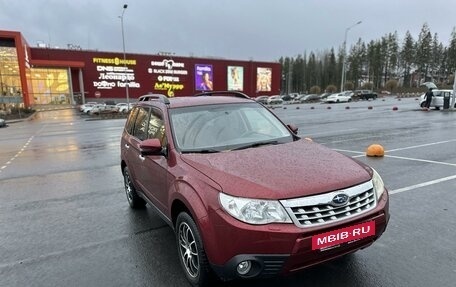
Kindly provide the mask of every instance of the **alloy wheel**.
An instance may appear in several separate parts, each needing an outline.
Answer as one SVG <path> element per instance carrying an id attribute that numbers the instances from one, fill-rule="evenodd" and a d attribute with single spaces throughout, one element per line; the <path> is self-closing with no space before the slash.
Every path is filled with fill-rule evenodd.
<path id="1" fill-rule="evenodd" d="M 178 234 L 179 246 L 179 251 L 182 261 L 189 276 L 194 278 L 198 276 L 199 272 L 199 262 L 198 249 L 196 241 L 193 233 L 190 227 L 186 222 L 182 222 L 179 226 Z"/>
<path id="2" fill-rule="evenodd" d="M 128 172 L 125 172 L 124 177 L 125 192 L 126 192 L 128 202 L 131 204 L 133 201 L 133 196 L 132 183 Z"/>

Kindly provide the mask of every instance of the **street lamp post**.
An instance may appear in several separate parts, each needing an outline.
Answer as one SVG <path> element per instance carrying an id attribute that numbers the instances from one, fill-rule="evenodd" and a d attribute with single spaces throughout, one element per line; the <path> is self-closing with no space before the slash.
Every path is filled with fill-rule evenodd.
<path id="1" fill-rule="evenodd" d="M 125 86 L 127 104 L 127 108 L 128 110 L 130 106 L 129 103 L 129 85 L 127 75 L 126 53 L 125 46 L 124 28 L 123 21 L 124 13 L 128 6 L 129 5 L 125 4 L 123 6 L 122 15 L 118 17 L 121 19 L 122 41 L 123 47 L 124 72 Z"/>
<path id="2" fill-rule="evenodd" d="M 345 79 L 346 61 L 346 44 L 348 31 L 355 26 L 361 24 L 362 22 L 363 21 L 358 21 L 358 22 L 345 29 L 345 32 L 343 46 L 343 53 L 342 66 L 341 85 L 341 89 L 340 87 L 341 92 L 344 91 Z"/>

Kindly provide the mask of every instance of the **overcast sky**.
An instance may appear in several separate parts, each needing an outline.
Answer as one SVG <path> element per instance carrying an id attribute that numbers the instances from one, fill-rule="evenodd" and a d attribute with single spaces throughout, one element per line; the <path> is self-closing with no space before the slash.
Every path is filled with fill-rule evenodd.
<path id="1" fill-rule="evenodd" d="M 154 54 L 161 51 L 174 53 L 179 56 L 214 57 L 245 60 L 275 61 L 282 56 L 295 56 L 304 52 L 329 50 L 333 47 L 337 50 L 342 45 L 346 28 L 359 21 L 363 21 L 348 32 L 347 43 L 348 47 L 360 38 L 366 42 L 379 39 L 386 34 L 397 30 L 401 43 L 407 29 L 416 40 L 423 24 L 427 22 L 432 33 L 437 33 L 441 42 L 447 47 L 451 32 L 456 24 L 456 0 L 450 0 L 305 0 L 96 0 L 0 0 L 0 30 L 21 31 L 31 47 L 40 42 L 63 48 L 70 44 L 78 45 L 85 49 L 96 49 L 106 51 L 122 52 L 121 22 L 119 17 L 122 13 L 123 4 L 128 4 L 124 17 L 125 40 L 127 53 L 137 53 Z"/>

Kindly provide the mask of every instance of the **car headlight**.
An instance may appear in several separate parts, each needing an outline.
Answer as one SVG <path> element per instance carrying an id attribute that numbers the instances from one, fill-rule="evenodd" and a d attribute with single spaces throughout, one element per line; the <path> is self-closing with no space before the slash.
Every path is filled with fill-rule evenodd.
<path id="1" fill-rule="evenodd" d="M 278 201 L 274 200 L 253 199 L 236 197 L 230 196 L 223 193 L 219 193 L 219 199 L 222 206 L 230 215 L 237 219 L 246 223 L 253 224 L 283 223 L 291 223 L 292 221 L 283 207 Z"/>
<path id="2" fill-rule="evenodd" d="M 384 184 L 382 179 L 378 173 L 373 169 L 373 175 L 372 179 L 373 185 L 374 190 L 378 200 L 380 198 L 385 190 Z"/>

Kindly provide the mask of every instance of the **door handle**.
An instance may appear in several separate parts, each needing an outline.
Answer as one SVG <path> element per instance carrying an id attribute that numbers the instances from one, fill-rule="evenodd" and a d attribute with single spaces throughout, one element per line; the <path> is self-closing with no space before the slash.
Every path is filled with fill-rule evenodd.
<path id="1" fill-rule="evenodd" d="M 140 157 L 141 161 L 144 161 L 145 159 L 145 157 L 141 155 L 139 155 L 139 159 Z"/>
<path id="2" fill-rule="evenodd" d="M 129 149 L 130 147 L 130 145 L 128 144 L 123 145 L 125 146 L 125 148 Z"/>

